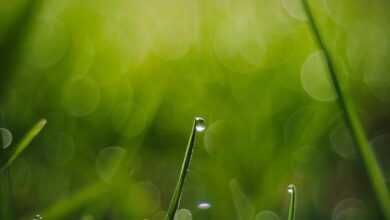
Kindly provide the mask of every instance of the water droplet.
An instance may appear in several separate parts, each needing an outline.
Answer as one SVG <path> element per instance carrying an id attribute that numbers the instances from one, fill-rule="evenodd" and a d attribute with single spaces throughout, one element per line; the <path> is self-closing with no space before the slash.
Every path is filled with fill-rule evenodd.
<path id="1" fill-rule="evenodd" d="M 197 206 L 199 209 L 206 210 L 210 208 L 211 208 L 211 204 L 205 201 L 201 201 L 203 202 L 199 202 Z"/>
<path id="2" fill-rule="evenodd" d="M 288 186 L 288 193 L 291 194 L 295 193 L 296 190 L 295 185 L 291 184 Z"/>
<path id="3" fill-rule="evenodd" d="M 106 181 L 110 181 L 112 177 L 113 177 L 121 162 L 126 152 L 126 150 L 118 146 L 115 146 L 111 147 L 107 147 L 100 151 L 96 159 L 96 167 L 99 177 Z"/>
<path id="4" fill-rule="evenodd" d="M 43 219 L 41 215 L 38 214 L 34 216 L 33 220 L 42 220 Z"/>
<path id="5" fill-rule="evenodd" d="M 313 98 L 319 101 L 331 101 L 336 100 L 337 96 L 335 92 L 331 81 L 329 77 L 328 70 L 324 58 L 323 51 L 316 51 L 308 56 L 301 69 L 301 82 L 304 89 L 307 93 L 309 95 Z"/>
<path id="6" fill-rule="evenodd" d="M 177 211 L 175 215 L 174 220 L 192 220 L 192 216 L 191 212 L 187 209 L 181 209 Z"/>
<path id="7" fill-rule="evenodd" d="M 255 220 L 280 220 L 280 217 L 275 213 L 271 211 L 267 210 L 262 210 L 264 211 L 261 211 L 256 215 Z"/>
<path id="8" fill-rule="evenodd" d="M 0 128 L 0 146 L 4 149 L 8 148 L 11 145 L 13 137 L 11 132 L 8 129 L 4 128 Z"/>
<path id="9" fill-rule="evenodd" d="M 195 125 L 196 131 L 201 132 L 205 130 L 206 129 L 205 120 L 201 117 L 196 117 L 195 120 Z"/>

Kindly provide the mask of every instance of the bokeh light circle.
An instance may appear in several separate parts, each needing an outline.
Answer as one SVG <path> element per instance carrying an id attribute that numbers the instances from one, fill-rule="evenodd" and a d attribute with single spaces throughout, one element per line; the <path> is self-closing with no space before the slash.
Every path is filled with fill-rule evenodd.
<path id="1" fill-rule="evenodd" d="M 307 94 L 316 100 L 321 101 L 331 101 L 336 100 L 337 96 L 335 92 L 329 75 L 327 67 L 325 64 L 324 56 L 322 51 L 316 51 L 308 56 L 301 69 L 301 82 L 303 87 Z"/>
<path id="2" fill-rule="evenodd" d="M 8 148 L 12 143 L 13 137 L 12 133 L 6 128 L 0 128 L 0 146 L 1 146 L 3 150 L 4 149 Z"/>
<path id="3" fill-rule="evenodd" d="M 263 210 L 256 214 L 255 220 L 280 220 L 280 218 L 276 213 L 269 210 Z"/>
<path id="4" fill-rule="evenodd" d="M 98 154 L 96 158 L 96 170 L 98 175 L 102 180 L 106 181 L 110 181 L 115 174 L 120 165 L 123 158 L 125 156 L 126 150 L 121 147 L 117 146 L 113 146 L 111 147 L 107 147 L 101 150 Z"/>
<path id="5" fill-rule="evenodd" d="M 100 89 L 97 83 L 92 79 L 88 77 L 84 76 L 79 76 L 70 80 L 64 87 L 63 102 L 65 108 L 70 115 L 77 117 L 87 116 L 88 115 L 95 111 L 100 101 Z"/>

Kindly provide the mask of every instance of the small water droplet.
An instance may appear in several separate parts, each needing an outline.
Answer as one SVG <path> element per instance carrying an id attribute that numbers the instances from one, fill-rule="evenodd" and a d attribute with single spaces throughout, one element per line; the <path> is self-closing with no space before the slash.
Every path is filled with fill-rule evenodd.
<path id="1" fill-rule="evenodd" d="M 42 216 L 41 216 L 38 214 L 34 216 L 33 220 L 42 220 L 43 219 Z"/>
<path id="2" fill-rule="evenodd" d="M 199 202 L 197 206 L 199 209 L 206 210 L 210 208 L 211 208 L 211 204 L 205 201 L 201 201 L 203 202 Z"/>
<path id="3" fill-rule="evenodd" d="M 0 128 L 0 146 L 4 149 L 5 149 L 11 145 L 13 137 L 11 132 L 8 129 L 4 128 Z"/>
<path id="4" fill-rule="evenodd" d="M 291 184 L 288 186 L 288 193 L 293 194 L 291 193 L 295 193 L 296 190 L 295 185 Z"/>
<path id="5" fill-rule="evenodd" d="M 201 132 L 205 130 L 206 128 L 205 122 L 204 118 L 200 117 L 196 117 L 195 120 L 195 125 L 196 131 Z"/>

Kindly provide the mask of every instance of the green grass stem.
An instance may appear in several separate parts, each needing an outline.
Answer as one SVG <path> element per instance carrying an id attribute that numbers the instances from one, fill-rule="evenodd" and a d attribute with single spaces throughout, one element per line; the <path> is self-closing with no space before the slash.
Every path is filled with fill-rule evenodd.
<path id="1" fill-rule="evenodd" d="M 376 157 L 368 141 L 363 127 L 351 102 L 347 98 L 342 88 L 337 73 L 336 75 L 335 63 L 322 37 L 314 16 L 309 5 L 307 0 L 302 0 L 303 6 L 307 16 L 309 25 L 314 35 L 316 41 L 318 45 L 323 52 L 325 57 L 325 61 L 328 68 L 331 81 L 338 96 L 338 104 L 341 109 L 345 123 L 350 132 L 353 140 L 359 151 L 360 155 L 364 162 L 367 172 L 381 208 L 386 219 L 390 220 L 390 197 L 388 189 L 386 185 L 385 179 L 377 161 Z"/>
<path id="2" fill-rule="evenodd" d="M 184 158 L 177 183 L 169 205 L 169 207 L 166 215 L 165 220 L 173 220 L 176 212 L 179 206 L 180 201 L 185 180 L 189 172 L 189 170 L 190 164 L 194 149 L 196 132 L 197 132 L 198 123 L 203 123 L 203 119 L 198 117 L 197 116 L 194 120 L 190 136 L 188 142 Z"/>
<path id="3" fill-rule="evenodd" d="M 292 185 L 292 184 L 288 186 L 288 192 L 290 196 L 289 206 L 288 215 L 288 220 L 295 220 L 296 206 L 296 189 L 295 185 Z"/>
<path id="4" fill-rule="evenodd" d="M 2 172 L 12 165 L 11 164 L 15 161 L 15 160 L 29 145 L 33 140 L 41 131 L 47 123 L 46 119 L 42 119 L 34 125 L 25 135 L 17 145 L 15 149 L 11 155 L 6 161 L 4 165 L 1 166 L 0 171 L 1 172 Z"/>

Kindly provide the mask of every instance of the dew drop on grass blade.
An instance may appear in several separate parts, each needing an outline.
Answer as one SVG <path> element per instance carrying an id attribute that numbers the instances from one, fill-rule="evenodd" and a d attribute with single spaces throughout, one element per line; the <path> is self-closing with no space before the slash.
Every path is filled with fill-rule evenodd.
<path id="1" fill-rule="evenodd" d="M 288 216 L 288 220 L 293 220 L 295 219 L 296 205 L 296 189 L 295 185 L 291 184 L 288 187 L 288 192 L 290 196 L 289 207 Z"/>
<path id="2" fill-rule="evenodd" d="M 205 124 L 205 120 L 201 117 L 195 117 L 190 135 L 187 146 L 184 158 L 177 183 L 172 197 L 169 206 L 165 219 L 166 220 L 173 220 L 175 216 L 176 210 L 178 209 L 181 197 L 182 191 L 187 174 L 188 174 L 191 160 L 194 149 L 196 133 L 204 131 L 206 127 Z"/>

